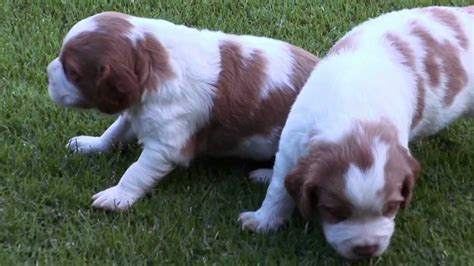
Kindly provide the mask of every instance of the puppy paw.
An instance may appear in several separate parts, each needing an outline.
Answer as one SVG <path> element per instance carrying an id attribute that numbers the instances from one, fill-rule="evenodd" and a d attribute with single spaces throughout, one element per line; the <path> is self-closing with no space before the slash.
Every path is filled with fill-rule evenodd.
<path id="1" fill-rule="evenodd" d="M 273 170 L 271 169 L 261 168 L 263 169 L 258 169 L 250 172 L 249 174 L 249 178 L 253 181 L 261 183 L 269 183 L 271 179 L 273 172 Z"/>
<path id="2" fill-rule="evenodd" d="M 72 138 L 71 138 L 66 146 L 68 150 L 75 153 L 86 154 L 104 153 L 109 151 L 109 145 L 99 137 L 85 136 L 77 136 Z"/>
<path id="3" fill-rule="evenodd" d="M 283 224 L 285 220 L 284 218 L 274 217 L 264 214 L 262 211 L 258 210 L 254 212 L 244 212 L 240 214 L 238 220 L 241 224 L 242 230 L 247 229 L 256 232 L 266 232 L 275 230 Z"/>
<path id="4" fill-rule="evenodd" d="M 93 195 L 92 199 L 95 201 L 92 204 L 93 207 L 100 208 L 113 211 L 122 211 L 126 210 L 130 207 L 137 201 L 140 196 L 135 193 L 127 191 L 118 185 L 117 186 L 111 187 L 105 190 L 94 195 Z"/>

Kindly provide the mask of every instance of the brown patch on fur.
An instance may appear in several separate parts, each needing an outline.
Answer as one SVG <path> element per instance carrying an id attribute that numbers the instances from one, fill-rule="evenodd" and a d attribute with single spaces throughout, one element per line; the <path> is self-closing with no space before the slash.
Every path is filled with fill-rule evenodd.
<path id="1" fill-rule="evenodd" d="M 357 44 L 357 39 L 359 34 L 360 33 L 356 32 L 355 33 L 351 33 L 343 37 L 343 38 L 336 42 L 336 44 L 332 47 L 328 53 L 328 55 L 338 53 L 344 50 L 351 50 L 355 48 Z"/>
<path id="2" fill-rule="evenodd" d="M 137 41 L 135 51 L 135 72 L 138 76 L 140 85 L 142 91 L 148 89 L 152 90 L 159 88 L 161 80 L 169 80 L 174 78 L 175 74 L 173 71 L 169 62 L 169 56 L 166 50 L 160 42 L 155 37 L 150 34 L 145 34 L 145 38 L 141 40 Z"/>
<path id="3" fill-rule="evenodd" d="M 397 191 L 400 196 L 396 199 L 406 206 L 411 198 L 414 182 L 414 177 L 420 169 L 417 162 L 408 154 L 407 150 L 397 144 L 398 140 L 396 128 L 389 121 L 383 121 L 376 123 L 358 122 L 350 133 L 338 142 L 319 142 L 312 145 L 307 154 L 299 159 L 297 165 L 285 179 L 285 186 L 288 192 L 294 199 L 298 208 L 305 219 L 310 219 L 313 211 L 319 211 L 320 217 L 324 222 L 331 223 L 339 222 L 352 216 L 353 208 L 350 201 L 346 196 L 344 175 L 348 170 L 351 163 L 363 170 L 367 170 L 373 165 L 375 159 L 372 150 L 373 142 L 377 139 L 389 145 L 389 153 L 385 171 L 386 185 L 381 193 L 388 195 L 385 200 L 392 200 Z"/>
<path id="4" fill-rule="evenodd" d="M 311 146 L 307 154 L 299 159 L 297 165 L 285 178 L 285 188 L 290 195 L 295 201 L 297 207 L 301 214 L 306 220 L 310 220 L 314 211 L 318 210 L 322 220 L 334 223 L 347 218 L 347 207 L 351 208 L 351 204 L 345 195 L 345 182 L 342 177 L 349 167 L 349 163 L 343 154 L 339 145 L 332 143 L 319 143 Z"/>
<path id="5" fill-rule="evenodd" d="M 314 210 L 318 210 L 322 220 L 332 223 L 338 222 L 348 218 L 352 212 L 352 206 L 345 194 L 345 186 L 344 175 L 347 171 L 351 162 L 362 169 L 368 169 L 373 163 L 373 157 L 369 146 L 360 145 L 353 135 L 344 139 L 339 143 L 320 142 L 311 147 L 307 155 L 299 159 L 297 165 L 289 174 L 285 179 L 285 186 L 288 192 L 294 199 L 299 210 L 304 218 L 308 220 L 310 219 Z"/>
<path id="6" fill-rule="evenodd" d="M 275 133 L 278 137 L 289 113 L 290 108 L 317 61 L 315 56 L 294 48 L 296 62 L 294 66 L 293 81 L 293 89 L 288 87 L 269 90 L 266 96 L 262 97 L 262 91 L 267 77 L 266 70 L 267 61 L 260 51 L 256 50 L 248 57 L 244 56 L 238 43 L 227 41 L 220 44 L 221 66 L 221 72 L 216 86 L 217 90 L 208 124 L 196 132 L 187 142 L 182 149 L 182 154 L 189 158 L 200 153 L 206 153 L 214 155 L 220 155 L 233 150 L 246 138 L 257 135 L 268 136 Z"/>
<path id="7" fill-rule="evenodd" d="M 447 76 L 446 92 L 443 101 L 445 106 L 450 106 L 459 92 L 466 86 L 468 79 L 466 71 L 463 67 L 459 57 L 459 50 L 453 45 L 447 41 L 440 43 L 434 39 L 430 32 L 419 25 L 415 24 L 411 33 L 421 39 L 426 48 L 425 67 L 430 79 L 430 85 L 436 87 L 440 85 L 441 74 L 443 73 Z M 441 60 L 441 64 L 438 64 L 437 59 Z"/>
<path id="8" fill-rule="evenodd" d="M 396 200 L 399 201 L 402 208 L 407 207 L 411 201 L 416 177 L 420 171 L 420 167 L 416 159 L 413 158 L 409 153 L 409 151 L 398 143 L 398 135 L 396 127 L 387 120 L 383 120 L 377 123 L 369 123 L 365 122 L 360 124 L 360 127 L 364 129 L 362 134 L 358 134 L 363 138 L 367 138 L 366 143 L 375 139 L 378 138 L 389 146 L 388 152 L 387 161 L 384 167 L 385 183 L 383 191 L 386 203 Z M 395 200 L 394 196 L 397 196 Z"/>
<path id="9" fill-rule="evenodd" d="M 310 219 L 312 211 L 318 210 L 323 221 L 330 223 L 334 223 L 346 219 L 351 215 L 352 209 L 352 205 L 345 195 L 345 184 L 344 175 L 347 171 L 351 163 L 354 164 L 363 170 L 369 169 L 374 162 L 372 151 L 372 141 L 375 136 L 379 136 L 382 138 L 388 138 L 388 134 L 371 129 L 366 129 L 367 134 L 363 134 L 358 130 L 349 134 L 340 141 L 336 143 L 328 142 L 320 142 L 312 145 L 309 150 L 308 154 L 299 159 L 297 165 L 285 179 L 285 186 L 290 195 L 294 198 L 298 208 L 305 219 Z"/>
<path id="10" fill-rule="evenodd" d="M 305 84 L 312 71 L 316 65 L 320 61 L 317 57 L 303 49 L 295 46 L 290 46 L 291 51 L 293 55 L 294 61 L 293 69 L 292 82 L 293 88 L 301 89 Z"/>
<path id="11" fill-rule="evenodd" d="M 97 24 L 97 30 L 102 31 L 109 33 L 113 35 L 120 35 L 130 31 L 134 26 L 128 21 L 129 15 L 121 13 L 115 12 L 103 12 L 94 17 L 94 20 Z"/>
<path id="12" fill-rule="evenodd" d="M 425 106 L 425 88 L 423 80 L 419 74 L 416 75 L 417 96 L 417 100 L 416 111 L 412 119 L 411 129 L 412 128 L 413 129 L 421 120 L 422 119 Z"/>
<path id="13" fill-rule="evenodd" d="M 88 107 L 96 107 L 102 112 L 111 114 L 119 112 L 136 103 L 145 89 L 153 89 L 158 87 L 160 78 L 171 78 L 173 74 L 168 61 L 168 55 L 162 45 L 151 34 L 145 34 L 144 39 L 136 41 L 136 46 L 124 35 L 133 29 L 133 25 L 128 21 L 129 15 L 113 12 L 106 12 L 93 17 L 97 24 L 97 29 L 93 31 L 85 31 L 70 40 L 64 46 L 60 58 L 67 78 L 79 88 L 85 98 L 90 103 Z"/>
<path id="14" fill-rule="evenodd" d="M 401 37 L 392 33 L 387 33 L 386 37 L 391 43 L 398 53 L 402 55 L 403 59 L 402 63 L 414 74 L 416 82 L 417 90 L 417 95 L 416 110 L 413 116 L 412 121 L 411 128 L 414 128 L 421 121 L 425 107 L 425 91 L 424 82 L 421 76 L 418 72 L 416 66 L 415 59 L 415 55 L 412 49 L 408 43 L 404 41 Z"/>
<path id="15" fill-rule="evenodd" d="M 397 145 L 391 145 L 388 152 L 388 160 L 384 168 L 385 178 L 385 185 L 383 190 L 385 201 L 384 207 L 382 211 L 382 214 L 387 217 L 391 217 L 395 216 L 399 209 L 399 207 L 404 208 L 408 207 L 413 197 L 413 191 L 417 175 L 420 173 L 420 166 L 416 159 L 415 159 L 410 155 L 408 150 L 400 145 L 396 144 Z"/>
<path id="16" fill-rule="evenodd" d="M 188 158 L 191 159 L 194 157 L 195 153 L 204 149 L 204 147 L 197 147 L 198 144 L 204 145 L 203 141 L 202 141 L 199 139 L 197 134 L 195 134 L 190 137 L 189 138 L 180 149 L 180 153 L 184 158 Z"/>
<path id="17" fill-rule="evenodd" d="M 431 7 L 429 8 L 423 9 L 429 12 L 437 19 L 443 24 L 447 26 L 452 29 L 455 33 L 456 39 L 458 40 L 459 44 L 462 48 L 467 49 L 469 45 L 468 39 L 464 31 L 455 14 L 454 14 L 449 10 L 444 8 L 436 7 Z"/>

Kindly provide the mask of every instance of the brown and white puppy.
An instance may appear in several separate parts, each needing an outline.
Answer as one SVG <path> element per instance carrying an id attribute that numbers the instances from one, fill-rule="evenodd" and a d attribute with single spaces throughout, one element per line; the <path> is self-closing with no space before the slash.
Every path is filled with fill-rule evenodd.
<path id="1" fill-rule="evenodd" d="M 335 45 L 329 53 L 315 68 L 292 108 L 282 134 L 271 181 L 266 197 L 259 210 L 240 214 L 240 219 L 244 227 L 259 231 L 275 229 L 289 218 L 295 205 L 308 220 L 314 213 L 319 213 L 326 239 L 344 257 L 354 259 L 381 255 L 387 248 L 395 227 L 394 220 L 399 208 L 407 206 L 412 198 L 415 178 L 420 169 L 418 163 L 410 154 L 408 144 L 410 140 L 435 133 L 461 117 L 474 115 L 474 8 L 429 7 L 393 12 L 365 22 L 351 31 Z"/>
<path id="2" fill-rule="evenodd" d="M 136 138 L 143 144 L 143 151 L 139 159 L 129 167 L 118 184 L 93 196 L 93 206 L 114 210 L 127 208 L 142 196 L 177 165 L 186 165 L 197 155 L 237 156 L 255 159 L 268 159 L 275 155 L 281 130 L 287 117 L 290 107 L 318 60 L 314 55 L 284 42 L 263 37 L 230 35 L 220 32 L 193 29 L 161 20 L 136 17 L 118 13 L 106 12 L 87 18 L 77 23 L 65 37 L 59 57 L 48 65 L 49 93 L 55 103 L 68 107 L 95 108 L 107 114 L 120 114 L 119 118 L 99 137 L 79 136 L 71 139 L 68 144 L 70 150 L 85 154 L 109 151 L 115 144 L 123 142 L 127 143 Z"/>

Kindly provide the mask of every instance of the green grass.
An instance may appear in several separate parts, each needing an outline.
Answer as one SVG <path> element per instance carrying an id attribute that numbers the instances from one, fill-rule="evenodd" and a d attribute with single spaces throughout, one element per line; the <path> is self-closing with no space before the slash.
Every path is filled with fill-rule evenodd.
<path id="1" fill-rule="evenodd" d="M 231 1 L 137 1 L 133 3 L 102 1 L 18 1 L 2 0 L 0 7 L 0 253 L 0 264 L 85 264 L 205 264 L 232 265 L 236 264 L 331 265 L 344 263 L 325 242 L 319 224 L 311 224 L 307 228 L 299 216 L 275 233 L 260 235 L 241 231 L 236 219 L 239 211 L 258 208 L 267 187 L 247 181 L 246 173 L 252 166 L 246 161 L 202 159 L 194 162 L 189 169 L 178 169 L 132 209 L 124 213 L 109 213 L 91 208 L 90 195 L 116 183 L 124 171 L 137 157 L 140 151 L 137 146 L 127 151 L 108 155 L 87 157 L 69 154 L 63 146 L 70 137 L 81 134 L 99 135 L 112 120 L 93 112 L 78 112 L 57 107 L 48 98 L 45 71 L 48 62 L 57 56 L 63 36 L 72 25 L 80 19 L 100 11 L 115 10 L 142 16 L 161 18 L 197 27 L 240 33 L 270 36 L 291 42 L 321 56 L 345 32 L 360 22 L 384 12 L 401 8 L 435 4 L 473 4 L 472 0 L 444 1 L 341 1 L 263 1 L 253 0 Z M 423 172 L 418 181 L 412 206 L 399 214 L 396 232 L 390 249 L 382 258 L 365 261 L 359 264 L 400 265 L 474 265 L 474 122 L 460 121 L 438 135 L 412 145 L 413 151 L 423 166 Z"/>

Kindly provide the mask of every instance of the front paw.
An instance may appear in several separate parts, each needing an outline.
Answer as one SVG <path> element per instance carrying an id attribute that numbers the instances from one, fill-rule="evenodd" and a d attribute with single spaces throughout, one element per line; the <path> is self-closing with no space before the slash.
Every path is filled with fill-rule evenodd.
<path id="1" fill-rule="evenodd" d="M 135 193 L 125 190 L 122 186 L 116 185 L 118 186 L 111 187 L 105 190 L 94 195 L 92 198 L 94 201 L 91 206 L 98 208 L 101 208 L 114 211 L 123 211 L 129 208 L 138 200 L 140 196 Z"/>
<path id="2" fill-rule="evenodd" d="M 255 232 L 266 232 L 275 230 L 282 225 L 285 221 L 285 217 L 273 217 L 264 213 L 263 211 L 259 210 L 253 212 L 244 212 L 240 214 L 238 220 L 241 224 L 243 229 L 248 229 Z"/>
<path id="3" fill-rule="evenodd" d="M 69 151 L 82 154 L 104 153 L 109 151 L 109 145 L 103 140 L 99 137 L 85 136 L 77 136 L 70 139 L 66 147 Z"/>

